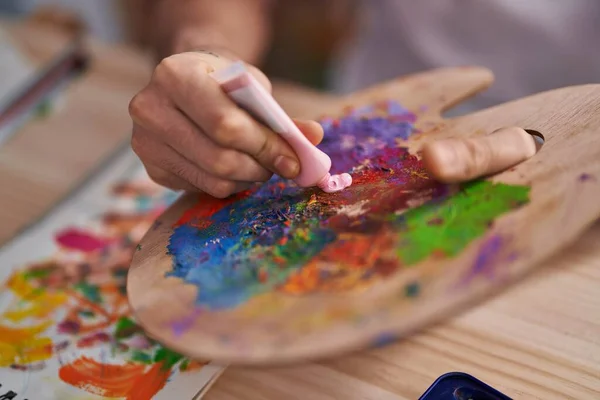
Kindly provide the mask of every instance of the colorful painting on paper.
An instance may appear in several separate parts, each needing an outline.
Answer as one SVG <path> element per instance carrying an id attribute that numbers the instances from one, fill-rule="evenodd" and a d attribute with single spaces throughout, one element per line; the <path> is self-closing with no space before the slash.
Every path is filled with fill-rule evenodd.
<path id="1" fill-rule="evenodd" d="M 319 292 L 336 292 L 361 289 L 430 258 L 446 258 L 456 256 L 474 240 L 483 236 L 497 217 L 528 202 L 529 188 L 482 181 L 450 186 L 439 183 L 429 177 L 418 156 L 410 153 L 402 143 L 416 132 L 417 115 L 394 102 L 385 102 L 351 111 L 338 120 L 324 119 L 325 138 L 319 147 L 332 158 L 332 173 L 349 172 L 353 177 L 353 186 L 339 193 L 325 194 L 316 189 L 303 189 L 276 177 L 267 183 L 226 200 L 201 199 L 181 217 L 174 227 L 168 248 L 173 260 L 173 269 L 169 274 L 197 287 L 197 307 L 215 311 L 245 306 L 251 300 L 269 292 L 295 296 Z"/>
<path id="2" fill-rule="evenodd" d="M 0 398 L 39 400 L 44 399 L 118 399 L 139 400 L 162 399 L 192 399 L 213 376 L 218 369 L 198 362 L 193 362 L 149 339 L 131 317 L 125 290 L 126 277 L 131 257 L 141 236 L 165 207 L 173 200 L 173 194 L 144 181 L 120 185 L 115 188 L 114 195 L 122 199 L 129 199 L 131 206 L 120 210 L 109 210 L 80 227 L 67 227 L 57 231 L 54 238 L 46 237 L 47 241 L 54 241 L 55 252 L 12 271 L 3 285 L 1 297 L 2 312 L 0 322 Z M 193 384 L 182 385 L 178 378 L 187 374 L 196 374 Z M 27 246 L 34 255 L 40 241 L 36 241 Z M 8 269 L 10 260 L 0 256 L 4 268 Z"/>

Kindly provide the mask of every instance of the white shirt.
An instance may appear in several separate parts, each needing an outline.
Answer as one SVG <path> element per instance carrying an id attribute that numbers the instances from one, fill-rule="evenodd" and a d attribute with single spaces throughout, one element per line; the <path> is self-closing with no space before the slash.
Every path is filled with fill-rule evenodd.
<path id="1" fill-rule="evenodd" d="M 492 69 L 496 78 L 494 85 L 476 101 L 475 107 L 483 107 L 542 91 L 564 86 L 587 83 L 600 83 L 600 0 L 365 0 L 363 4 L 363 23 L 357 38 L 343 50 L 332 71 L 332 83 L 335 90 L 343 92 L 354 91 L 374 83 L 406 74 L 438 67 L 462 65 L 479 65 Z"/>

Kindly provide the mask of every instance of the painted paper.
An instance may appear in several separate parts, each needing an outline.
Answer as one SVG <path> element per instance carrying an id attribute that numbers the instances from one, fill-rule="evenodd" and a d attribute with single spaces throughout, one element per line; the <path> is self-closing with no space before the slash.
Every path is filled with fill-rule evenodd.
<path id="1" fill-rule="evenodd" d="M 80 224 L 70 224 L 55 227 L 53 235 L 43 232 L 28 232 L 12 246 L 31 252 L 30 262 L 12 266 L 14 257 L 9 249 L 0 253 L 0 263 L 5 271 L 0 301 L 0 398 L 21 400 L 116 399 L 138 400 L 163 399 L 191 399 L 222 369 L 206 362 L 192 361 L 148 338 L 132 316 L 127 301 L 125 285 L 131 257 L 141 236 L 150 227 L 154 220 L 174 199 L 174 193 L 158 188 L 146 179 L 118 184 L 106 203 L 113 205 L 103 212 L 93 209 L 95 216 L 75 215 L 76 206 L 62 212 L 68 221 L 81 220 Z"/>

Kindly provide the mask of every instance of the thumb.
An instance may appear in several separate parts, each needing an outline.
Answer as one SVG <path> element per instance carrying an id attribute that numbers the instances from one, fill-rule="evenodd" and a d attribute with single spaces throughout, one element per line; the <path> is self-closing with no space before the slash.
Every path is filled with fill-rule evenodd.
<path id="1" fill-rule="evenodd" d="M 314 145 L 318 145 L 322 140 L 324 135 L 324 131 L 322 127 L 318 122 L 310 120 L 304 120 L 294 119 L 295 124 L 310 142 Z"/>
<path id="2" fill-rule="evenodd" d="M 259 69 L 251 65 L 247 64 L 246 63 L 246 67 L 247 67 L 249 71 L 260 84 L 270 93 L 272 92 L 272 85 L 270 81 L 266 75 Z"/>
<path id="3" fill-rule="evenodd" d="M 467 181 L 496 173 L 513 166 L 533 156 L 537 150 L 535 141 L 530 133 L 519 127 L 508 127 L 496 131 L 489 135 L 463 138 L 450 138 L 428 143 L 423 148 L 422 156 L 424 165 L 434 178 L 445 183 L 454 183 Z"/>

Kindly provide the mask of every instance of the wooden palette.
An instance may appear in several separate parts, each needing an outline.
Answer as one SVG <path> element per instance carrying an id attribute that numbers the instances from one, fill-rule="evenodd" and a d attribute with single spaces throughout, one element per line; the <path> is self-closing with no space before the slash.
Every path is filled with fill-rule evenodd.
<path id="1" fill-rule="evenodd" d="M 133 259 L 128 279 L 128 295 L 135 315 L 147 333 L 173 349 L 191 357 L 238 364 L 262 364 L 285 363 L 336 355 L 347 351 L 385 344 L 422 328 L 479 301 L 523 276 L 545 259 L 574 241 L 600 214 L 600 85 L 571 87 L 543 93 L 455 119 L 441 119 L 442 111 L 488 86 L 493 79 L 489 71 L 478 67 L 436 70 L 403 78 L 338 100 L 307 104 L 303 117 L 341 117 L 354 107 L 353 114 L 338 122 L 323 120 L 327 133 L 322 147 L 333 159 L 334 169 L 353 169 L 354 186 L 338 194 L 328 195 L 313 189 L 300 190 L 288 182 L 276 181 L 233 199 L 217 200 L 204 196 L 186 194 L 161 216 L 143 239 Z M 414 153 L 429 139 L 486 134 L 504 126 L 519 126 L 541 132 L 546 142 L 535 157 L 501 174 L 463 186 L 444 186 L 429 178 Z M 387 119 L 379 116 L 385 109 L 392 114 Z M 376 104 L 368 110 L 359 107 Z"/>

